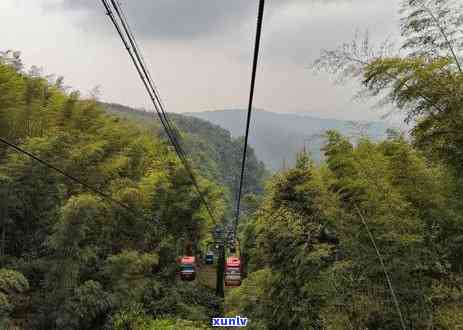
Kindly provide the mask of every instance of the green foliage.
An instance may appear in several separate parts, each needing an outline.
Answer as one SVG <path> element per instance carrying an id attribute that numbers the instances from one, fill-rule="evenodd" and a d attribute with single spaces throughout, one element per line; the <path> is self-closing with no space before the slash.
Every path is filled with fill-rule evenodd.
<path id="1" fill-rule="evenodd" d="M 147 253 L 141 254 L 136 251 L 123 251 L 122 253 L 115 255 L 109 257 L 105 266 L 103 272 L 109 280 L 111 289 L 118 303 L 122 306 L 125 302 L 138 301 L 148 285 L 151 273 L 158 262 L 158 258 L 157 254 L 151 253 Z"/>
<path id="2" fill-rule="evenodd" d="M 11 315 L 15 308 L 19 307 L 21 299 L 20 300 L 20 295 L 29 289 L 29 284 L 26 278 L 20 273 L 11 269 L 1 268 L 0 271 L 0 328 L 7 328 L 10 323 L 10 319 Z"/>
<path id="3" fill-rule="evenodd" d="M 174 330 L 179 329 L 192 330 L 209 329 L 209 328 L 206 324 L 197 322 L 183 320 L 173 319 L 164 320 L 160 319 L 162 320 L 157 320 L 153 323 L 151 328 L 148 329 L 153 330 L 157 329 L 162 330 Z"/>
<path id="4" fill-rule="evenodd" d="M 0 303 L 2 326 L 12 320 L 27 329 L 94 329 L 131 324 L 138 330 L 138 319 L 150 329 L 164 309 L 171 319 L 200 320 L 204 321 L 219 309 L 220 304 L 198 284 L 191 292 L 177 283 L 175 275 L 176 259 L 187 241 L 194 250 L 198 250 L 214 223 L 209 217 L 184 169 L 162 137 L 137 124 L 107 115 L 96 100 L 82 100 L 77 92 L 66 93 L 62 88 L 62 79 L 50 83 L 36 70 L 26 73 L 5 60 L 0 60 L 0 136 L 16 144 L 129 207 L 130 211 L 96 194 L 29 158 L 0 145 L 0 217 L 2 221 L 2 262 L 9 270 L 0 270 Z M 212 168 L 223 171 L 214 159 L 196 174 L 201 189 L 215 211 L 217 219 L 221 219 L 226 211 L 226 193 Z M 154 307 L 150 295 L 162 304 Z M 163 288 L 154 294 L 154 288 Z M 177 301 L 168 301 L 175 296 Z"/>
<path id="5" fill-rule="evenodd" d="M 129 309 L 121 311 L 112 318 L 110 324 L 110 329 L 115 330 L 169 330 L 184 329 L 188 330 L 203 329 L 208 329 L 208 326 L 201 322 L 169 318 L 155 319 L 141 312 L 140 306 L 131 306 Z"/>
<path id="6" fill-rule="evenodd" d="M 325 145 L 326 165 L 317 168 L 302 154 L 296 167 L 275 175 L 267 189 L 262 205 L 252 216 L 244 230 L 250 272 L 240 288 L 235 291 L 226 299 L 233 313 L 251 316 L 257 329 L 301 328 L 306 329 L 399 329 L 400 325 L 384 273 L 366 229 L 360 217 L 364 218 L 384 261 L 385 271 L 389 274 L 406 323 L 415 329 L 426 329 L 432 326 L 450 330 L 461 322 L 457 316 L 463 296 L 459 284 L 462 278 L 461 240 L 463 207 L 454 197 L 459 189 L 452 172 L 441 165 L 430 163 L 423 152 L 418 151 L 399 134 L 377 144 L 363 137 L 354 147 L 346 138 L 335 132 L 328 132 Z"/>
<path id="7" fill-rule="evenodd" d="M 408 0 L 403 2 L 401 28 L 405 39 L 403 47 L 411 52 L 407 57 L 392 55 L 390 51 L 373 52 L 367 41 L 362 53 L 356 47 L 345 46 L 335 51 L 325 52 L 317 64 L 344 78 L 361 77 L 366 90 L 370 96 L 383 96 L 383 102 L 392 104 L 405 113 L 408 122 L 414 124 L 411 134 L 413 147 L 397 134 L 372 150 L 364 141 L 359 144 L 358 149 L 371 150 L 361 153 L 356 151 L 342 154 L 328 165 L 342 183 L 335 187 L 347 206 L 354 200 L 362 205 L 386 258 L 386 265 L 393 278 L 408 323 L 414 328 L 433 328 L 452 329 L 460 327 L 461 289 L 451 289 L 460 286 L 462 275 L 462 227 L 461 176 L 463 172 L 461 108 L 463 104 L 461 93 L 463 79 L 461 61 L 462 22 L 460 6 L 453 0 Z M 393 328 L 391 320 L 386 323 L 384 308 L 375 292 L 375 299 L 360 299 L 372 308 L 376 302 L 376 317 L 363 320 L 375 327 L 379 324 Z M 325 151 L 330 152 L 337 143 L 332 138 Z M 353 256 L 358 255 L 364 248 L 357 247 Z M 375 150 L 382 153 L 383 161 L 375 155 Z M 365 184 L 358 180 L 352 180 L 354 176 L 361 177 Z M 367 177 L 376 178 L 373 186 Z"/>
<path id="8" fill-rule="evenodd" d="M 189 285 L 189 283 L 179 283 L 174 287 L 167 286 L 166 283 L 152 282 L 146 289 L 142 300 L 149 314 L 167 318 L 175 315 L 182 319 L 187 319 L 191 320 L 209 322 L 211 317 L 220 309 L 221 302 L 212 290 L 199 285 Z"/>
<path id="9" fill-rule="evenodd" d="M 256 243 L 248 255 L 251 270 L 258 269 L 248 275 L 242 287 L 236 290 L 227 300 L 235 311 L 247 316 L 251 314 L 253 326 L 257 329 L 266 328 L 270 329 L 293 328 L 316 328 L 321 326 L 320 312 L 330 294 L 324 283 L 324 274 L 331 264 L 336 253 L 336 245 L 321 239 L 322 231 L 333 226 L 338 212 L 336 195 L 331 192 L 324 179 L 325 174 L 314 166 L 307 154 L 301 154 L 294 168 L 276 175 L 269 186 L 261 209 L 257 211 L 254 219 L 250 221 L 245 230 L 248 235 L 254 235 Z M 262 306 L 256 307 L 256 298 Z"/>
<path id="10" fill-rule="evenodd" d="M 101 283 L 90 280 L 85 282 L 79 287 L 74 290 L 73 294 L 67 297 L 66 301 L 60 309 L 58 318 L 56 321 L 57 327 L 63 329 L 93 329 L 102 326 L 106 321 L 106 316 L 108 312 L 110 312 L 114 304 L 108 292 L 105 292 Z"/>
<path id="11" fill-rule="evenodd" d="M 324 51 L 321 58 L 316 61 L 315 68 L 324 69 L 334 74 L 340 79 L 356 78 L 361 80 L 365 88 L 363 94 L 382 98 L 381 104 L 392 104 L 406 114 L 406 122 L 415 124 L 412 131 L 415 146 L 425 152 L 427 157 L 436 162 L 444 161 L 459 173 L 463 171 L 462 166 L 463 162 L 461 149 L 462 141 L 462 122 L 461 114 L 463 81 L 462 64 L 462 16 L 461 5 L 452 0 L 403 0 L 401 31 L 405 38 L 402 47 L 411 52 L 405 57 L 394 53 L 391 44 L 385 43 L 375 52 L 368 38 L 361 44 L 357 41 L 347 44 L 333 51 Z"/>
<path id="12" fill-rule="evenodd" d="M 352 131 L 352 122 L 344 120 L 319 118 L 302 114 L 276 113 L 259 109 L 253 109 L 251 133 L 249 142 L 258 159 L 262 161 L 268 170 L 275 172 L 295 165 L 295 155 L 305 148 L 316 163 L 320 164 L 323 159 L 320 149 L 323 143 L 321 136 L 325 130 L 335 129 L 346 135 L 350 135 Z M 235 137 L 243 136 L 247 109 L 225 109 L 209 111 L 192 112 L 188 115 L 205 120 L 227 130 Z M 374 139 L 382 139 L 389 124 L 377 121 L 368 123 L 363 132 Z M 235 174 L 237 165 L 239 169 L 239 158 L 237 164 L 229 167 Z M 248 161 L 253 163 L 252 154 L 248 154 Z M 214 126 L 210 125 L 213 130 Z"/>
<path id="13" fill-rule="evenodd" d="M 109 328 L 116 330 L 124 330 L 128 329 L 133 330 L 144 330 L 153 329 L 154 319 L 146 315 L 140 305 L 131 305 L 120 311 L 111 318 Z"/>
<path id="14" fill-rule="evenodd" d="M 227 214 L 231 214 L 231 206 L 236 205 L 236 193 L 241 167 L 243 143 L 243 138 L 233 139 L 228 131 L 207 121 L 190 116 L 169 113 L 169 117 L 178 129 L 182 145 L 198 171 L 207 178 L 221 184 L 227 197 L 227 203 L 226 208 Z M 263 181 L 267 174 L 263 164 L 257 160 L 253 148 L 248 148 L 244 194 L 259 194 L 263 192 Z M 107 111 L 120 117 L 137 121 L 149 129 L 154 129 L 159 136 L 164 136 L 163 130 L 152 113 L 134 109 L 115 104 L 102 104 Z"/>
<path id="15" fill-rule="evenodd" d="M 392 294 L 393 289 L 406 326 L 411 329 L 454 329 L 463 325 L 463 205 L 462 201 L 463 143 L 461 44 L 461 13 L 454 11 L 450 0 L 404 0 L 402 27 L 407 57 L 393 54 L 388 42 L 372 52 L 368 38 L 361 44 L 354 42 L 325 53 L 317 65 L 343 77 L 361 79 L 367 95 L 382 97 L 382 102 L 394 104 L 414 126 L 409 143 L 401 133 L 389 132 L 387 141 L 375 142 L 361 135 L 355 143 L 335 131 L 326 132 L 325 163 L 318 167 L 305 152 L 299 155 L 295 166 L 270 178 L 264 196 L 260 196 L 265 169 L 251 154 L 248 164 L 244 222 L 240 223 L 240 252 L 248 273 L 241 287 L 231 291 L 226 298 L 227 313 L 249 316 L 251 329 L 399 329 L 401 325 Z M 126 109 L 109 106 L 119 117 L 107 116 L 97 101 L 80 99 L 78 92 L 64 93 L 61 80 L 50 84 L 38 74 L 19 71 L 20 62 L 14 57 L 0 62 L 0 134 L 131 207 L 132 213 L 87 191 L 83 187 L 4 147 L 0 146 L 0 167 L 2 232 L 5 236 L 0 275 L 0 323 L 4 327 L 21 318 L 27 329 L 204 329 L 221 308 L 221 301 L 199 283 L 177 283 L 175 258 L 182 253 L 194 253 L 208 238 L 212 223 L 184 169 L 167 144 L 158 124 L 146 124 L 147 114 L 127 115 Z M 181 139 L 200 174 L 198 182 L 220 219 L 231 212 L 238 176 L 242 139 L 232 139 L 227 132 L 203 121 L 173 115 Z M 137 126 L 120 116 L 138 120 Z"/>
<path id="16" fill-rule="evenodd" d="M 251 329 L 266 329 L 264 321 L 269 313 L 269 308 L 272 304 L 270 293 L 272 288 L 272 272 L 268 267 L 257 271 L 253 272 L 245 279 L 240 287 L 234 290 L 226 297 L 226 303 L 228 310 L 228 315 L 232 317 L 238 315 L 244 315 L 250 320 L 248 326 Z"/>
<path id="17" fill-rule="evenodd" d="M 401 33 L 404 38 L 403 48 L 408 51 L 407 57 L 393 53 L 389 43 L 374 52 L 367 38 L 361 48 L 357 42 L 346 44 L 334 51 L 325 51 L 316 64 L 343 79 L 361 78 L 365 89 L 365 95 L 383 97 L 382 102 L 392 104 L 406 115 L 406 120 L 413 125 L 410 146 L 399 133 L 391 135 L 388 140 L 376 146 L 369 141 L 361 140 L 356 148 L 340 141 L 338 135 L 330 134 L 325 151 L 328 155 L 327 165 L 337 178 L 332 188 L 341 198 L 345 224 L 339 228 L 341 245 L 349 262 L 346 266 L 351 275 L 343 279 L 341 287 L 369 313 L 358 313 L 353 306 L 346 315 L 354 328 L 363 327 L 395 329 L 393 310 L 386 308 L 387 300 L 379 281 L 380 270 L 374 267 L 371 252 L 361 228 L 354 221 L 352 209 L 359 206 L 367 221 L 385 258 L 386 269 L 391 275 L 407 326 L 418 329 L 454 329 L 461 326 L 461 305 L 463 205 L 461 201 L 461 177 L 463 173 L 461 98 L 463 82 L 462 67 L 462 18 L 461 5 L 451 0 L 405 0 L 402 7 Z M 366 282 L 368 290 L 359 290 Z M 356 241 L 350 238 L 349 233 L 355 235 Z"/>
<path id="18" fill-rule="evenodd" d="M 29 285 L 27 280 L 22 274 L 12 270 L 2 268 L 0 271 L 0 291 L 5 292 L 3 293 L 23 292 L 29 289 Z"/>
<path id="19" fill-rule="evenodd" d="M 406 38 L 402 47 L 406 49 L 412 50 L 412 55 L 429 57 L 450 55 L 455 60 L 454 64 L 461 70 L 458 55 L 461 51 L 462 42 L 461 25 L 463 21 L 463 15 L 461 10 L 463 6 L 454 0 L 404 0 L 403 3 L 401 13 L 403 17 L 401 21 L 401 35 Z"/>

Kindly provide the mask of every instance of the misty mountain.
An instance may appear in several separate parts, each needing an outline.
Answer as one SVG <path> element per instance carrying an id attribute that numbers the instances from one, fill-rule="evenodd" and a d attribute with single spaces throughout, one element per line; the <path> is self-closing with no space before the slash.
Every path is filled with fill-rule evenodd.
<path id="1" fill-rule="evenodd" d="M 354 122 L 332 119 L 323 119 L 305 115 L 275 113 L 262 110 L 253 110 L 251 128 L 249 139 L 250 144 L 255 150 L 257 157 L 264 162 L 268 169 L 275 170 L 294 164 L 296 153 L 302 151 L 304 147 L 309 151 L 315 161 L 319 162 L 322 158 L 320 149 L 323 143 L 323 139 L 320 135 L 327 130 L 334 129 L 347 136 L 359 136 L 363 134 L 368 136 L 375 140 L 384 138 L 386 131 L 390 126 L 386 123 L 380 122 Z M 203 119 L 230 131 L 233 137 L 243 136 L 245 132 L 246 112 L 242 110 L 217 110 L 189 113 L 188 115 Z"/>

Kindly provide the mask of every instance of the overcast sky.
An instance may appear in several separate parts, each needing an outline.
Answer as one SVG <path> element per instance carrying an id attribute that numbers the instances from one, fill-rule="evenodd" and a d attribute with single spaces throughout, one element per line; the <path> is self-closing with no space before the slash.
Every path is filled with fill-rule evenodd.
<path id="1" fill-rule="evenodd" d="M 169 112 L 188 112 L 228 108 L 245 108 L 247 103 L 251 66 L 251 59 L 257 12 L 257 0 L 121 0 L 122 4 L 143 51 L 156 83 Z M 379 111 L 352 99 L 356 86 L 335 86 L 327 75 L 314 75 L 310 68 L 322 48 L 331 49 L 354 37 L 356 30 L 363 31 L 368 30 L 373 39 L 380 40 L 398 35 L 398 0 L 267 0 L 263 29 L 260 67 L 258 73 L 254 107 L 276 112 L 303 113 L 329 118 L 374 120 L 380 117 Z M 21 51 L 25 64 L 42 66 L 45 72 L 64 76 L 66 84 L 87 94 L 96 85 L 101 85 L 101 99 L 137 107 L 149 107 L 148 99 L 134 69 L 99 0 L 0 0 L 0 50 L 12 49 Z"/>

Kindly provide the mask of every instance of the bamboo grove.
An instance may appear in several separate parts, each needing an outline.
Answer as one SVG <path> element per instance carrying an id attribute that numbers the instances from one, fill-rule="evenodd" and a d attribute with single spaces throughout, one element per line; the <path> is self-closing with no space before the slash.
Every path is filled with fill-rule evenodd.
<path id="1" fill-rule="evenodd" d="M 361 97 L 378 98 L 379 105 L 391 105 L 395 112 L 403 115 L 411 128 L 410 134 L 391 129 L 386 140 L 377 142 L 359 133 L 354 140 L 333 131 L 325 132 L 324 160 L 321 165 L 315 165 L 305 153 L 300 153 L 296 166 L 276 174 L 268 183 L 266 192 L 241 230 L 245 244 L 248 277 L 240 288 L 226 298 L 233 314 L 240 313 L 253 320 L 250 328 L 261 329 L 456 329 L 463 326 L 463 201 L 462 195 L 463 159 L 463 98 L 461 60 L 463 56 L 462 11 L 458 1 L 409 0 L 402 3 L 400 26 L 403 44 L 397 49 L 389 41 L 375 48 L 368 35 L 333 50 L 324 50 L 313 69 L 330 72 L 341 82 L 356 79 L 362 84 Z M 393 290 L 389 287 L 385 273 L 389 275 Z M 379 259 L 372 238 L 381 254 Z"/>

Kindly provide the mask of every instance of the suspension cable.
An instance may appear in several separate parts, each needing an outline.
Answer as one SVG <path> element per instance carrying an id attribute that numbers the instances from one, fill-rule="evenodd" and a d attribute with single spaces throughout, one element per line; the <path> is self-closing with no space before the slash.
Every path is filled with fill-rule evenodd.
<path id="1" fill-rule="evenodd" d="M 398 314 L 402 329 L 406 330 L 406 327 L 398 300 L 388 272 L 385 265 L 383 257 L 377 245 L 373 235 L 369 228 L 367 222 L 360 209 L 356 203 L 354 203 L 354 207 L 362 222 L 362 223 L 366 230 L 370 241 L 373 247 L 380 262 L 381 267 L 385 276 L 390 292 L 392 296 L 397 313 Z"/>
<path id="2" fill-rule="evenodd" d="M 101 0 L 106 10 L 108 15 L 125 47 L 150 98 L 161 123 L 173 147 L 188 174 L 193 185 L 197 191 L 202 204 L 206 207 L 207 212 L 214 222 L 216 222 L 214 215 L 200 188 L 197 180 L 187 158 L 185 153 L 178 140 L 176 132 L 167 115 L 160 97 L 153 82 L 137 43 L 124 14 L 122 9 L 116 0 Z M 110 1 L 118 17 L 116 18 L 108 1 Z"/>
<path id="3" fill-rule="evenodd" d="M 241 170 L 237 201 L 236 216 L 234 224 L 235 237 L 240 214 L 240 209 L 242 193 L 244 178 L 249 134 L 252 109 L 257 68 L 259 55 L 260 43 L 264 11 L 265 0 L 260 0 L 259 3 L 256 34 L 255 40 L 253 61 L 251 81 L 250 88 L 249 100 L 247 112 L 246 130 L 245 135 L 244 148 L 242 158 Z"/>
<path id="4" fill-rule="evenodd" d="M 125 32 L 130 44 L 132 47 L 129 46 L 122 33 L 121 29 L 110 8 L 106 0 L 103 2 L 108 13 L 120 36 L 123 40 L 125 46 L 134 63 L 148 93 L 152 101 L 159 118 L 176 152 L 189 175 L 192 182 L 199 194 L 201 201 L 206 207 L 208 212 L 212 219 L 214 219 L 213 214 L 201 191 L 198 183 L 191 167 L 186 158 L 186 154 L 181 147 L 167 116 L 162 102 L 144 62 L 143 58 L 138 49 L 137 43 L 129 26 L 125 19 L 125 16 L 121 8 L 116 1 L 110 0 L 122 24 L 122 28 Z"/>
<path id="5" fill-rule="evenodd" d="M 181 149 L 177 136 L 176 131 L 173 127 L 174 127 L 170 121 L 161 98 L 149 70 L 147 70 L 147 66 L 144 57 L 139 48 L 140 48 L 135 38 L 132 30 L 127 22 L 127 18 L 118 0 L 110 0 L 113 6 L 131 45 L 134 53 L 140 65 L 147 82 L 151 90 L 155 100 L 151 100 L 157 103 L 157 106 L 161 113 L 163 117 L 165 123 L 169 129 L 172 137 L 177 145 Z M 182 149 L 183 156 L 186 156 Z"/>
<path id="6" fill-rule="evenodd" d="M 127 210 L 138 216 L 140 214 L 126 204 L 120 201 L 115 199 L 108 194 L 86 183 L 72 175 L 59 168 L 35 155 L 15 144 L 10 142 L 5 139 L 0 137 L 0 142 L 19 153 L 23 154 L 36 161 L 37 162 L 42 164 L 74 182 L 79 184 L 84 187 L 116 205 Z"/>

